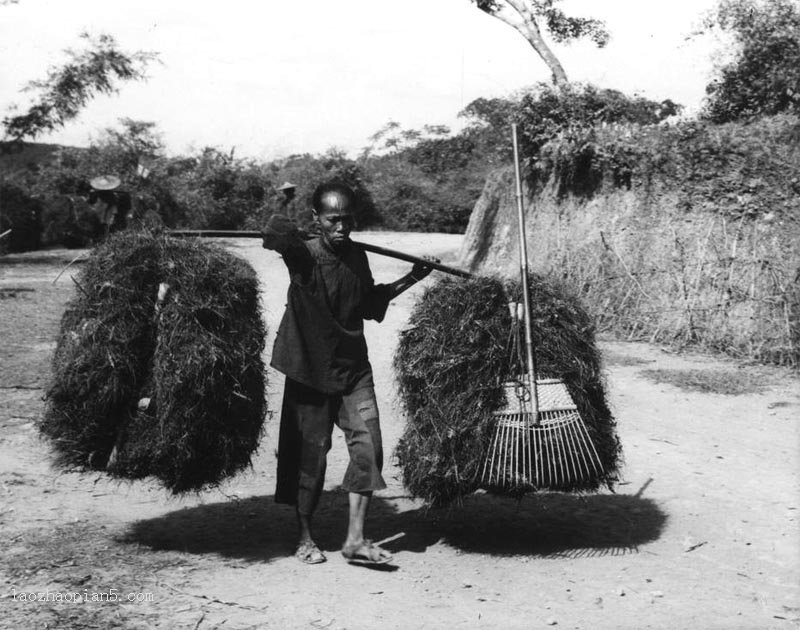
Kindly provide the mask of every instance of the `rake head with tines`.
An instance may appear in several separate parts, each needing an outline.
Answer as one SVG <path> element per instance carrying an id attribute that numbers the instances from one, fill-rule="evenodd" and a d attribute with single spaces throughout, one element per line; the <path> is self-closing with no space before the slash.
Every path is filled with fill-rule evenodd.
<path id="1" fill-rule="evenodd" d="M 556 379 L 537 379 L 533 393 L 524 378 L 504 385 L 507 403 L 504 409 L 494 414 L 495 425 L 483 469 L 481 481 L 486 487 L 510 490 L 568 490 L 588 486 L 601 474 L 602 465 L 592 440 L 563 381 Z"/>

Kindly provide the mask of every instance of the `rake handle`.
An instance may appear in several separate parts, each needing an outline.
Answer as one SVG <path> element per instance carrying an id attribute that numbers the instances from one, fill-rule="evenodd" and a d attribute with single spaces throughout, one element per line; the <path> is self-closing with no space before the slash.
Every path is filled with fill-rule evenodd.
<path id="1" fill-rule="evenodd" d="M 539 426 L 539 405 L 536 378 L 536 368 L 533 348 L 528 273 L 527 240 L 526 236 L 525 215 L 524 211 L 517 125 L 513 122 L 512 127 L 513 153 L 515 170 L 515 193 L 518 218 L 521 278 L 523 292 L 526 359 L 528 375 L 528 383 L 531 393 L 532 410 L 534 419 L 534 426 Z"/>
<path id="2" fill-rule="evenodd" d="M 439 271 L 463 278 L 473 278 L 474 274 L 466 271 L 406 253 L 358 241 L 351 241 L 355 245 L 368 252 L 413 263 L 418 263 Z M 168 235 L 179 237 L 225 237 L 248 238 L 262 238 L 262 233 L 258 231 L 214 230 L 169 230 Z"/>

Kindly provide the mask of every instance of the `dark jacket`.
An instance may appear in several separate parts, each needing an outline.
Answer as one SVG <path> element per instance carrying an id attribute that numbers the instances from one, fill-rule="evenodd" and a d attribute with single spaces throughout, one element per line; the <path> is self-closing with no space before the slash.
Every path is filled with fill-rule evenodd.
<path id="1" fill-rule="evenodd" d="M 271 229 L 277 223 L 272 220 L 265 233 L 272 236 L 264 246 L 279 252 L 288 268 L 291 282 L 288 292 L 286 309 L 279 327 L 270 365 L 290 378 L 319 391 L 333 394 L 347 391 L 371 369 L 363 329 L 363 320 L 368 319 L 382 321 L 390 299 L 386 285 L 375 285 L 364 250 L 353 244 L 332 250 L 321 237 L 305 241 L 296 230 L 285 230 L 286 223 L 280 220 L 281 230 Z"/>

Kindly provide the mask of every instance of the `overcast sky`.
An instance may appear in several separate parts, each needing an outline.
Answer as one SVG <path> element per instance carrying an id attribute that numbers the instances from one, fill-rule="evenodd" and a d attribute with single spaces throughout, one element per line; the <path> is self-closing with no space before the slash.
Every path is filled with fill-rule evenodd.
<path id="1" fill-rule="evenodd" d="M 298 152 L 320 152 L 332 146 L 355 152 L 366 144 L 370 135 L 391 119 L 411 128 L 429 124 L 458 125 L 456 114 L 476 97 L 502 96 L 549 77 L 548 70 L 520 35 L 503 23 L 477 10 L 468 0 L 239 0 L 179 2 L 172 0 L 21 0 L 16 4 L 0 6 L 0 113 L 6 114 L 11 103 L 26 103 L 19 91 L 27 81 L 45 76 L 48 66 L 64 61 L 63 49 L 80 45 L 79 32 L 113 34 L 124 50 L 158 51 L 163 65 L 152 65 L 148 82 L 125 84 L 118 96 L 98 98 L 64 130 L 38 140 L 85 146 L 98 131 L 124 117 L 157 122 L 171 154 L 211 145 L 236 150 L 237 155 L 268 159 Z M 569 13 L 605 19 L 613 39 L 603 51 L 585 43 L 554 47 L 570 78 L 657 99 L 672 98 L 694 111 L 699 106 L 712 68 L 714 45 L 705 38 L 685 40 L 715 0 L 564 0 L 562 7 Z"/>

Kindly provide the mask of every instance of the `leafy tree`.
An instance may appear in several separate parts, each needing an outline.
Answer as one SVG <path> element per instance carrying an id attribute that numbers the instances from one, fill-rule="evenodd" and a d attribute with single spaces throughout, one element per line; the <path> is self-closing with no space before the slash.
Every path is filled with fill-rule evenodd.
<path id="1" fill-rule="evenodd" d="M 115 163 L 112 169 L 116 172 L 123 171 L 131 174 L 137 171 L 138 167 L 146 163 L 150 164 L 153 160 L 164 156 L 165 148 L 163 140 L 155 122 L 135 120 L 128 118 L 119 119 L 120 129 L 106 128 L 101 138 L 96 144 L 99 150 L 105 151 L 109 159 L 113 158 Z"/>
<path id="2" fill-rule="evenodd" d="M 629 96 L 619 91 L 575 83 L 558 88 L 546 83 L 539 83 L 531 89 L 507 98 L 477 98 L 458 114 L 468 120 L 468 125 L 462 133 L 474 141 L 476 154 L 495 163 L 509 160 L 511 152 L 510 123 L 515 120 L 521 127 L 524 155 L 535 156 L 543 145 L 558 134 L 571 128 L 586 128 L 598 124 L 629 123 L 644 125 L 655 124 L 679 113 L 683 107 L 668 99 L 660 102 L 637 96 Z"/>
<path id="3" fill-rule="evenodd" d="M 64 65 L 50 68 L 45 79 L 29 83 L 25 90 L 40 92 L 25 113 L 5 117 L 2 122 L 5 143 L 12 143 L 35 138 L 41 134 L 53 131 L 76 117 L 84 106 L 97 94 L 110 94 L 118 91 L 117 82 L 144 79 L 146 66 L 158 57 L 153 53 L 143 52 L 127 53 L 120 50 L 113 36 L 105 34 L 95 37 L 83 32 L 81 36 L 87 43 L 87 49 L 82 51 L 65 50 L 68 60 Z"/>
<path id="4" fill-rule="evenodd" d="M 380 223 L 380 215 L 377 209 L 368 180 L 363 168 L 365 157 L 358 161 L 347 158 L 343 151 L 333 148 L 320 155 L 303 154 L 291 156 L 273 163 L 271 169 L 275 181 L 289 181 L 297 185 L 296 201 L 292 209 L 293 218 L 306 227 L 312 221 L 311 204 L 313 192 L 317 185 L 328 180 L 338 180 L 352 188 L 356 195 L 357 205 L 355 214 L 357 223 L 360 228 L 374 226 Z M 277 197 L 268 211 L 280 211 Z"/>
<path id="5" fill-rule="evenodd" d="M 179 207 L 183 209 L 184 214 L 180 222 L 191 228 L 200 229 L 241 229 L 250 215 L 257 212 L 260 206 L 265 203 L 270 186 L 261 166 L 251 161 L 235 158 L 232 152 L 227 153 L 213 147 L 205 147 L 189 169 L 183 158 L 180 168 L 168 181 L 169 189 Z"/>
<path id="6" fill-rule="evenodd" d="M 681 107 L 670 100 L 659 102 L 636 96 L 631 97 L 613 89 L 601 89 L 594 86 L 573 84 L 560 91 L 547 84 L 540 84 L 537 88 L 521 98 L 516 114 L 521 130 L 521 154 L 527 168 L 529 183 L 533 185 L 542 183 L 557 169 L 560 180 L 560 190 L 589 195 L 594 194 L 601 182 L 602 172 L 596 169 L 602 149 L 596 141 L 596 133 L 603 125 L 618 124 L 653 125 L 679 112 Z M 554 170 L 554 151 L 561 166 Z M 552 146 L 556 139 L 559 150 Z M 624 179 L 624 174 L 618 176 Z"/>
<path id="7" fill-rule="evenodd" d="M 422 129 L 404 129 L 399 122 L 391 120 L 369 137 L 370 144 L 362 150 L 361 159 L 365 160 L 378 151 L 401 151 L 415 145 L 423 140 L 444 138 L 450 134 L 450 128 L 444 125 L 425 124 Z"/>
<path id="8" fill-rule="evenodd" d="M 495 165 L 507 161 L 510 154 L 508 149 L 511 145 L 510 130 L 510 122 L 515 119 L 520 103 L 521 95 L 514 95 L 508 98 L 487 98 L 481 97 L 471 102 L 458 115 L 467 120 L 467 127 L 462 131 L 462 135 L 470 139 L 475 148 L 473 150 L 476 155 L 482 156 L 483 160 Z"/>
<path id="9" fill-rule="evenodd" d="M 610 36 L 603 22 L 597 19 L 568 16 L 555 5 L 562 0 L 471 0 L 480 10 L 504 22 L 519 32 L 542 59 L 551 71 L 554 84 L 559 87 L 566 87 L 569 83 L 565 70 L 545 40 L 541 31 L 545 30 L 556 43 L 565 43 L 584 38 L 589 38 L 599 47 L 605 47 Z"/>
<path id="10" fill-rule="evenodd" d="M 138 187 L 144 183 L 137 174 L 137 167 L 143 158 L 150 160 L 163 157 L 164 148 L 155 123 L 124 118 L 119 120 L 120 128 L 106 128 L 88 148 L 83 149 L 63 147 L 57 151 L 50 162 L 38 167 L 29 184 L 34 192 L 39 195 L 46 195 L 52 193 L 81 195 L 88 192 L 88 180 L 101 174 L 115 174 L 123 180 L 123 188 L 129 189 Z M 159 171 L 153 166 L 156 176 Z"/>
<path id="11" fill-rule="evenodd" d="M 702 116 L 714 122 L 726 122 L 764 114 L 770 115 L 786 111 L 800 114 L 800 4 L 795 0 L 721 0 L 716 9 L 705 19 L 704 32 L 718 30 L 731 34 L 737 50 L 734 59 L 718 68 L 717 75 L 706 88 L 708 98 Z"/>
<path id="12" fill-rule="evenodd" d="M 426 171 L 408 159 L 413 154 L 404 152 L 374 157 L 365 166 L 365 174 L 369 179 L 371 192 L 381 217 L 381 225 L 389 230 L 415 231 L 463 232 L 473 206 L 484 184 L 486 173 L 486 165 L 476 160 L 471 162 L 465 167 L 432 173 Z"/>

